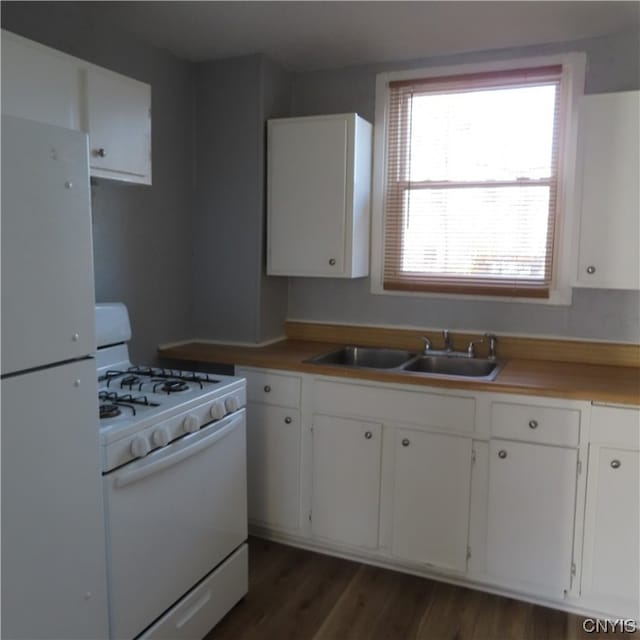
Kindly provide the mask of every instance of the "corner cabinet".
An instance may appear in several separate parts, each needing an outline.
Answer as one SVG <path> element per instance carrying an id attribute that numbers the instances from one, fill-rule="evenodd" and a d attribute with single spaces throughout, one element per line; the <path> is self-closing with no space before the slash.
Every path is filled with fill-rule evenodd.
<path id="1" fill-rule="evenodd" d="M 143 184 L 151 184 L 151 89 L 149 85 L 110 71 L 6 31 L 2 31 L 2 113 L 89 133 L 90 176 Z"/>
<path id="2" fill-rule="evenodd" d="M 268 241 L 267 271 L 268 275 L 355 278 L 369 275 L 369 243 L 372 146 L 372 125 L 355 114 L 345 114 L 269 120 L 268 125 L 267 193 Z"/>
<path id="3" fill-rule="evenodd" d="M 615 93 L 587 95 L 582 98 L 580 109 L 580 124 L 582 156 L 581 220 L 580 225 L 576 286 L 583 287 L 636 290 L 640 288 L 640 189 L 638 177 L 640 171 L 639 154 L 640 90 Z"/>

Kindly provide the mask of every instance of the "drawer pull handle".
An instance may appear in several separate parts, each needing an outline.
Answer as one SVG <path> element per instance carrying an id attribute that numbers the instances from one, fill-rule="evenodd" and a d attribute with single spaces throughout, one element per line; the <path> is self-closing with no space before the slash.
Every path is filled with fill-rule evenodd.
<path id="1" fill-rule="evenodd" d="M 536 429 L 538 426 L 538 422 L 535 420 L 530 420 L 528 424 L 528 426 L 532 429 Z"/>
<path id="2" fill-rule="evenodd" d="M 292 420 L 292 418 L 288 416 L 284 419 L 285 424 L 291 424 Z"/>
<path id="3" fill-rule="evenodd" d="M 364 434 L 365 439 L 369 440 L 371 439 L 373 434 L 372 433 L 371 431 L 366 431 Z"/>
<path id="4" fill-rule="evenodd" d="M 596 272 L 596 268 L 593 266 L 589 266 L 586 268 L 586 272 L 591 275 L 595 273 Z"/>
<path id="5" fill-rule="evenodd" d="M 621 464 L 621 461 L 617 459 L 615 459 L 611 461 L 610 465 L 613 469 L 617 469 L 620 468 Z"/>
<path id="6" fill-rule="evenodd" d="M 501 459 L 505 459 L 507 456 L 507 451 L 505 450 L 500 450 L 498 453 L 498 457 Z"/>
<path id="7" fill-rule="evenodd" d="M 402 441 L 402 446 L 407 447 L 410 445 L 410 440 L 408 438 L 404 438 Z"/>
<path id="8" fill-rule="evenodd" d="M 336 262 L 337 261 L 333 258 L 332 257 L 329 261 L 329 263 L 331 266 L 335 266 Z"/>
<path id="9" fill-rule="evenodd" d="M 271 387 L 269 385 L 265 385 L 264 388 L 264 392 L 267 393 L 271 392 Z"/>

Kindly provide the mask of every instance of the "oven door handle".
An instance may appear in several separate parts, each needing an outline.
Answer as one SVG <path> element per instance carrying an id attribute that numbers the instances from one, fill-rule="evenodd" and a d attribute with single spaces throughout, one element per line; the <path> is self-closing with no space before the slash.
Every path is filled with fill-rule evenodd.
<path id="1" fill-rule="evenodd" d="M 155 462 L 150 463 L 137 469 L 122 474 L 115 478 L 114 483 L 114 488 L 121 488 L 125 487 L 174 465 L 190 457 L 211 446 L 229 434 L 238 424 L 243 415 L 234 416 L 228 424 L 210 434 L 193 444 L 186 447 Z"/>

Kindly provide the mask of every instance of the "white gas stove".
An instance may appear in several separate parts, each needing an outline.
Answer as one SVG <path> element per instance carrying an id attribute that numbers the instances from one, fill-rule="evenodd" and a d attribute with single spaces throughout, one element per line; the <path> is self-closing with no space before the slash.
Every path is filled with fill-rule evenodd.
<path id="1" fill-rule="evenodd" d="M 246 380 L 232 376 L 132 365 L 126 344 L 131 334 L 126 308 L 120 304 L 96 305 L 98 395 L 100 408 L 99 433 L 102 457 L 109 565 L 110 638 L 202 638 L 247 591 L 246 430 L 245 422 Z"/>
<path id="2" fill-rule="evenodd" d="M 103 471 L 108 471 L 139 457 L 143 457 L 152 451 L 165 446 L 181 437 L 198 431 L 203 427 L 239 410 L 246 405 L 245 379 L 231 376 L 133 365 L 129 360 L 126 345 L 116 345 L 100 349 L 97 356 L 98 388 L 100 419 L 100 441 L 103 452 Z"/>

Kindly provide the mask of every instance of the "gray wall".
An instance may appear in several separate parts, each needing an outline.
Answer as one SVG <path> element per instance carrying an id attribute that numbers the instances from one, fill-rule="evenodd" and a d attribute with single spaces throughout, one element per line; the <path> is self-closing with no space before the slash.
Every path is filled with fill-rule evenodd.
<path id="1" fill-rule="evenodd" d="M 290 86 L 288 76 L 283 70 L 259 55 L 195 64 L 195 129 L 197 133 L 195 147 L 194 218 L 193 249 L 194 253 L 193 298 L 194 335 L 199 338 L 254 343 L 281 335 L 286 309 L 286 281 L 264 276 L 264 190 L 265 118 L 290 108 Z"/>
<path id="2" fill-rule="evenodd" d="M 153 183 L 152 187 L 127 185 L 101 179 L 92 189 L 96 295 L 98 301 L 124 301 L 129 308 L 134 336 L 131 346 L 132 359 L 147 363 L 153 361 L 158 343 L 183 339 L 192 335 L 191 316 L 191 211 L 193 85 L 191 65 L 161 50 L 141 43 L 117 28 L 88 18 L 80 3 L 3 2 L 1 19 L 3 28 L 94 63 L 151 84 L 153 110 L 152 123 Z"/>
<path id="3" fill-rule="evenodd" d="M 420 327 L 483 330 L 638 342 L 640 338 L 639 295 L 635 292 L 574 289 L 573 304 L 569 307 L 524 303 L 503 303 L 371 294 L 369 278 L 350 281 L 316 278 L 290 278 L 288 318 L 317 321 L 416 326 Z M 293 89 L 293 115 L 309 115 L 325 113 L 358 112 L 373 123 L 375 107 L 375 77 L 378 72 L 404 68 L 449 65 L 569 51 L 587 51 L 586 93 L 593 93 L 636 89 L 640 87 L 640 52 L 638 31 L 605 38 L 597 38 L 575 42 L 424 59 L 400 63 L 385 63 L 295 74 Z"/>

